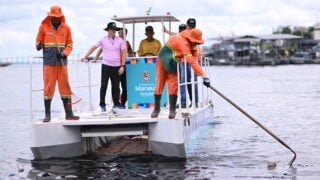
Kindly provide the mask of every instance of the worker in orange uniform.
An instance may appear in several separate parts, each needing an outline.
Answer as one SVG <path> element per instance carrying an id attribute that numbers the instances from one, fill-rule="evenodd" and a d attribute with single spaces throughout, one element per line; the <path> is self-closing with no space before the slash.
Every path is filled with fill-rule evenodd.
<path id="1" fill-rule="evenodd" d="M 180 83 L 190 83 L 191 81 L 191 76 L 192 76 L 190 64 L 183 61 L 179 65 L 180 69 L 180 73 L 179 75 L 180 79 Z M 192 104 L 193 99 L 192 96 L 192 85 L 190 84 L 186 84 L 188 85 L 184 85 L 180 86 L 180 94 L 181 106 L 182 108 L 186 108 L 187 104 L 185 103 L 187 102 L 186 95 L 186 86 L 189 95 L 189 99 L 190 99 Z M 180 24 L 179 27 L 179 34 L 183 31 L 187 31 L 196 28 L 196 21 L 194 18 L 190 18 L 187 20 L 187 24 Z M 201 50 L 200 46 L 196 46 L 190 51 L 193 55 L 198 57 L 198 61 L 199 60 L 203 53 L 202 52 L 202 48 Z M 195 92 L 195 105 L 197 108 L 198 104 L 198 86 L 196 85 L 194 86 Z M 169 31 L 164 26 L 164 32 L 170 35 L 176 35 L 177 33 Z M 197 82 L 197 76 L 194 76 L 194 82 Z"/>
<path id="2" fill-rule="evenodd" d="M 72 39 L 70 27 L 66 24 L 64 15 L 62 12 L 61 7 L 57 6 L 52 6 L 46 17 L 42 22 L 39 28 L 38 34 L 36 40 L 36 48 L 39 52 L 43 48 L 43 69 L 44 91 L 45 119 L 44 117 L 43 122 L 49 122 L 51 119 L 51 102 L 54 94 L 56 82 L 58 82 L 59 89 L 60 93 L 63 103 L 66 115 L 66 120 L 79 120 L 79 116 L 73 115 L 71 97 L 72 92 L 68 81 L 67 56 L 71 53 L 72 49 Z"/>
<path id="3" fill-rule="evenodd" d="M 158 60 L 156 66 L 156 85 L 154 94 L 154 98 L 155 104 L 154 109 L 151 115 L 152 119 L 158 117 L 160 110 L 160 105 L 161 95 L 164 87 L 167 82 L 169 97 L 169 103 L 170 107 L 169 112 L 169 119 L 174 119 L 176 114 L 176 107 L 178 86 L 177 71 L 177 63 L 180 61 L 186 60 L 191 66 L 197 75 L 203 77 L 203 84 L 208 87 L 210 86 L 210 80 L 205 74 L 198 62 L 198 59 L 196 55 L 192 54 L 192 49 L 198 45 L 204 43 L 204 40 L 202 38 L 202 32 L 198 29 L 193 29 L 186 31 L 182 31 L 180 34 L 171 36 L 164 47 L 162 47 L 160 51 L 158 56 Z"/>

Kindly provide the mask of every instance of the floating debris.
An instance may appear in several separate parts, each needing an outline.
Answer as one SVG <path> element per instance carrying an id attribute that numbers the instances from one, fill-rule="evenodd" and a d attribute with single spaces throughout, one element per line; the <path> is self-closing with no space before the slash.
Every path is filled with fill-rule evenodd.
<path id="1" fill-rule="evenodd" d="M 136 137 L 131 138 L 127 139 L 128 138 L 122 138 L 110 141 L 106 146 L 101 147 L 94 151 L 96 152 L 108 154 L 128 153 L 135 154 L 143 154 L 148 152 L 148 142 L 147 137 L 143 136 L 138 136 Z"/>
<path id="2" fill-rule="evenodd" d="M 72 175 L 68 175 L 64 177 L 67 179 L 78 179 L 78 176 Z"/>
<path id="3" fill-rule="evenodd" d="M 20 173 L 24 172 L 24 166 L 22 164 L 18 164 L 18 172 Z"/>
<path id="4" fill-rule="evenodd" d="M 268 170 L 272 170 L 276 169 L 277 163 L 273 161 L 268 161 Z"/>
<path id="5" fill-rule="evenodd" d="M 36 176 L 41 177 L 47 177 L 51 176 L 51 174 L 46 172 L 42 172 L 44 173 L 40 173 Z"/>

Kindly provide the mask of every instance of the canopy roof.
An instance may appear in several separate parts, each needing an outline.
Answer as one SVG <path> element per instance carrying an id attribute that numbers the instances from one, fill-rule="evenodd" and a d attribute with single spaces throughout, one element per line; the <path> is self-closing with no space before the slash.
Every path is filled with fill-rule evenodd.
<path id="1" fill-rule="evenodd" d="M 258 36 L 260 39 L 265 40 L 281 40 L 296 39 L 302 39 L 302 36 L 300 36 L 289 34 L 272 34 L 270 35 L 266 35 Z"/>
<path id="2" fill-rule="evenodd" d="M 301 39 L 304 37 L 290 34 L 270 34 L 268 35 L 248 35 L 233 37 L 216 37 L 208 39 L 210 40 L 217 40 L 226 41 L 243 42 L 252 41 L 269 40 L 286 40 Z"/>
<path id="3" fill-rule="evenodd" d="M 153 16 L 147 15 L 145 16 L 127 17 L 119 17 L 112 18 L 112 20 L 126 24 L 139 23 L 156 22 L 179 22 L 180 20 L 171 15 L 157 16 Z"/>

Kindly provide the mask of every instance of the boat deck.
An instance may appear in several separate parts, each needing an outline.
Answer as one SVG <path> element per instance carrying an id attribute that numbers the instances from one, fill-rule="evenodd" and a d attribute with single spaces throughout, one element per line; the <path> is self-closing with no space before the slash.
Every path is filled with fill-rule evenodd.
<path id="1" fill-rule="evenodd" d="M 44 125 L 48 124 L 61 123 L 65 126 L 93 126 L 97 125 L 110 126 L 114 125 L 137 124 L 142 124 L 157 123 L 161 119 L 168 119 L 168 110 L 166 109 L 161 110 L 158 118 L 151 118 L 150 115 L 152 110 L 145 110 L 123 109 L 117 109 L 116 111 L 102 112 L 87 112 L 78 114 L 76 115 L 80 115 L 80 120 L 66 120 L 63 118 L 54 118 L 48 123 L 44 123 L 41 121 L 36 121 L 32 124 L 37 125 Z M 200 109 L 196 109 L 193 112 L 192 109 L 189 109 L 189 113 L 185 113 L 187 109 L 182 109 L 183 114 L 187 114 L 191 115 Z M 178 118 L 178 114 L 177 116 L 176 118 Z"/>

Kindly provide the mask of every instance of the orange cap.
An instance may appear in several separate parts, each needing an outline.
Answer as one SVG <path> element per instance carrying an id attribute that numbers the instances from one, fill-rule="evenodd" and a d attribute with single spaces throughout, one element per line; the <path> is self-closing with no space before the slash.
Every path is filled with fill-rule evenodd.
<path id="1" fill-rule="evenodd" d="M 50 8 L 50 12 L 48 12 L 48 16 L 53 17 L 63 17 L 64 15 L 63 14 L 60 6 L 53 6 Z"/>
<path id="2" fill-rule="evenodd" d="M 181 36 L 188 39 L 190 41 L 196 43 L 203 44 L 204 42 L 204 40 L 202 38 L 202 34 L 201 30 L 197 29 L 193 28 L 195 29 L 187 30 L 185 30 L 180 33 Z"/>

